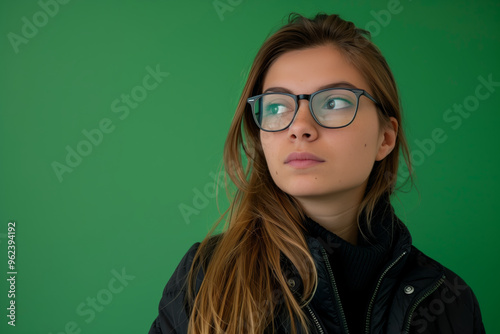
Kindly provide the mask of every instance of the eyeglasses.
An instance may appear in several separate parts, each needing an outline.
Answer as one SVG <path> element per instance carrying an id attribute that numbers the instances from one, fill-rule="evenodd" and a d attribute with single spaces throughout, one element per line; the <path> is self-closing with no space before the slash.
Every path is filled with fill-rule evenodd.
<path id="1" fill-rule="evenodd" d="M 246 99 L 252 109 L 253 116 L 256 123 L 261 130 L 269 132 L 275 132 L 287 129 L 293 122 L 298 111 L 298 104 L 299 100 L 305 99 L 309 101 L 309 108 L 313 117 L 318 124 L 326 128 L 340 128 L 345 127 L 352 123 L 357 113 L 360 95 L 363 95 L 370 99 L 380 108 L 380 105 L 373 97 L 364 90 L 360 89 L 340 88 L 328 88 L 310 94 L 303 94 L 297 95 L 285 93 L 265 93 Z"/>

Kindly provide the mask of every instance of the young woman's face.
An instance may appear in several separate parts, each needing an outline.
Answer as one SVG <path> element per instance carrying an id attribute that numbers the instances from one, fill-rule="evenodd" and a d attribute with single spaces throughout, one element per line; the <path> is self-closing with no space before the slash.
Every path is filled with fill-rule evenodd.
<path id="1" fill-rule="evenodd" d="M 360 201 L 364 193 L 368 178 L 375 161 L 383 159 L 392 150 L 395 138 L 394 125 L 397 130 L 397 122 L 392 118 L 392 125 L 381 127 L 379 121 L 375 104 L 365 96 L 361 96 L 356 117 L 352 123 L 344 128 L 330 129 L 320 126 L 311 116 L 308 100 L 300 100 L 298 113 L 291 126 L 283 131 L 275 132 L 260 132 L 260 138 L 270 174 L 278 187 L 286 193 L 300 200 L 322 200 L 349 199 Z M 366 90 L 370 93 L 369 86 L 359 71 L 345 60 L 343 55 L 331 44 L 307 49 L 287 52 L 278 58 L 270 67 L 263 83 L 263 92 L 288 92 L 294 94 L 311 94 L 326 86 L 353 87 Z"/>

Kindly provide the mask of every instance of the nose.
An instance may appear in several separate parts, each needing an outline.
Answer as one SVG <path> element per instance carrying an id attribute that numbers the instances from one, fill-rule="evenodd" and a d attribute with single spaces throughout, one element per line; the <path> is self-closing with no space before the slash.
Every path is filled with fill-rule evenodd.
<path id="1" fill-rule="evenodd" d="M 319 126 L 313 117 L 311 112 L 309 109 L 309 105 L 308 100 L 300 100 L 298 109 L 297 113 L 293 122 L 288 129 L 289 139 L 293 141 L 299 140 L 314 141 L 318 136 L 318 128 Z"/>

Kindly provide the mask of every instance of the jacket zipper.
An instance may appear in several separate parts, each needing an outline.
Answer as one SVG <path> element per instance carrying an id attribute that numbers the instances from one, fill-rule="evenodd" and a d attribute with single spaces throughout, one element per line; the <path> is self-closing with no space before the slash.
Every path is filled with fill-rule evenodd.
<path id="1" fill-rule="evenodd" d="M 432 287 L 432 288 L 427 291 L 422 297 L 417 300 L 410 309 L 407 319 L 405 328 L 403 333 L 409 333 L 409 330 L 413 313 L 419 304 L 426 298 L 435 291 L 436 291 L 439 286 L 444 282 L 445 278 L 444 274 Z"/>
<path id="2" fill-rule="evenodd" d="M 334 277 L 333 272 L 331 268 L 330 263 L 328 259 L 328 255 L 326 253 L 325 249 L 322 247 L 321 249 L 323 257 L 324 260 L 327 267 L 327 269 L 332 287 L 334 292 L 334 298 L 337 303 L 339 308 L 339 312 L 341 316 L 342 324 L 346 334 L 350 333 L 349 332 L 347 325 L 347 323 L 343 309 L 338 292 L 337 286 Z"/>
<path id="3" fill-rule="evenodd" d="M 316 316 L 309 305 L 306 305 L 306 307 L 310 314 L 320 334 L 324 334 L 324 331 L 319 322 Z"/>
<path id="4" fill-rule="evenodd" d="M 373 306 L 374 301 L 379 289 L 381 283 L 383 279 L 387 273 L 407 252 L 405 251 L 388 266 L 381 275 L 378 281 L 368 307 L 366 322 L 366 326 L 365 331 L 366 329 L 366 334 L 369 334 L 370 328 L 371 313 Z"/>

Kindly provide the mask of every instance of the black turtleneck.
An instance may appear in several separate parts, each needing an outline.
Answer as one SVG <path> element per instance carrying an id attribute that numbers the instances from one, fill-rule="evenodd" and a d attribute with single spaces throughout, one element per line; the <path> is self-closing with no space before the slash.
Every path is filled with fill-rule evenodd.
<path id="1" fill-rule="evenodd" d="M 364 332 L 367 308 L 377 281 L 389 258 L 393 239 L 392 233 L 393 229 L 393 210 L 391 206 L 378 204 L 372 219 L 372 225 L 373 236 L 369 233 L 364 215 L 361 216 L 360 228 L 368 239 L 364 238 L 362 234 L 358 232 L 358 241 L 356 246 L 344 240 L 309 218 L 306 225 L 307 229 L 311 235 L 319 240 L 325 247 L 338 289 L 345 316 L 351 333 L 360 333 Z"/>

